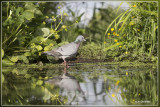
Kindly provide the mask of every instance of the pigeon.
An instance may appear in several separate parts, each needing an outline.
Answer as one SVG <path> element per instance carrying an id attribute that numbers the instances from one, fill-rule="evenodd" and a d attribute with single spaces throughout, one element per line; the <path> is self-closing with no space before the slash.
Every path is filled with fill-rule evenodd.
<path id="1" fill-rule="evenodd" d="M 59 93 L 63 96 L 64 95 L 68 97 L 68 99 L 71 99 L 71 101 L 76 100 L 76 99 L 80 101 L 81 99 L 81 101 L 85 101 L 86 99 L 86 95 L 87 93 L 83 91 L 79 82 L 75 77 L 67 73 L 68 74 L 64 74 L 60 76 L 54 78 L 50 78 L 50 79 L 44 81 L 45 84 L 52 85 L 60 87 L 61 93 Z"/>
<path id="2" fill-rule="evenodd" d="M 79 35 L 76 39 L 75 41 L 70 43 L 57 48 L 50 51 L 44 52 L 43 51 L 42 55 L 48 55 L 56 57 L 63 59 L 65 67 L 68 67 L 66 60 L 67 58 L 71 58 L 71 57 L 75 56 L 79 48 L 81 42 L 86 41 L 82 35 Z"/>
<path id="3" fill-rule="evenodd" d="M 47 83 L 55 85 L 68 90 L 73 91 L 71 90 L 76 90 L 80 92 L 82 91 L 82 90 L 78 81 L 75 77 L 67 73 L 65 74 L 64 72 L 63 75 L 59 76 L 60 77 L 53 78 L 46 80 L 45 79 L 45 83 Z"/>

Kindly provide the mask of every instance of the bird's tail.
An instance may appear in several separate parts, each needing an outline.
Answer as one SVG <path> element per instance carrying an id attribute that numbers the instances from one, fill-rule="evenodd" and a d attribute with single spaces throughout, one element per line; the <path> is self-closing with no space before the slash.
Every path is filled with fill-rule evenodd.
<path id="1" fill-rule="evenodd" d="M 43 53 L 40 54 L 42 55 L 47 55 L 47 52 L 43 52 Z"/>
<path id="2" fill-rule="evenodd" d="M 48 52 L 44 52 L 40 55 L 53 55 L 49 52 L 51 51 L 46 51 Z"/>

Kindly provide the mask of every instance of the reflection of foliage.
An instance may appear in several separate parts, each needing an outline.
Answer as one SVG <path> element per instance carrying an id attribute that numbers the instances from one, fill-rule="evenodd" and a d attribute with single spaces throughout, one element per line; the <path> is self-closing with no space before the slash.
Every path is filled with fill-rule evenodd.
<path id="1" fill-rule="evenodd" d="M 45 104 L 43 103 L 51 104 L 55 105 L 64 104 L 64 100 L 65 102 L 66 100 L 65 96 L 64 98 L 59 96 L 59 88 L 57 88 L 52 85 L 43 85 L 43 80 L 49 79 L 48 78 L 48 76 L 44 77 L 41 77 L 44 75 L 35 73 L 33 73 L 28 70 L 29 71 L 24 70 L 21 68 L 16 69 L 16 68 L 12 70 L 12 68 L 8 68 L 4 72 L 3 71 L 5 80 L 4 80 L 2 89 L 3 93 L 3 104 L 6 105 L 20 105 L 37 104 Z M 13 73 L 8 73 L 11 72 Z M 31 73 L 32 73 L 32 75 L 30 74 Z M 32 70 L 34 70 L 33 68 Z"/>
<path id="2" fill-rule="evenodd" d="M 112 98 L 117 98 L 119 102 L 119 100 L 117 94 L 121 94 L 122 99 L 124 104 L 137 104 L 136 101 L 141 101 L 145 100 L 151 102 L 148 104 L 156 104 L 157 102 L 157 86 L 156 75 L 157 75 L 155 66 L 137 66 L 133 66 L 127 67 L 123 65 L 122 67 L 117 64 L 115 64 L 111 66 L 108 64 L 101 63 L 101 64 L 88 64 L 84 63 L 86 64 L 80 64 L 77 66 L 73 66 L 68 69 L 69 73 L 70 74 L 74 77 L 81 83 L 85 83 L 89 80 L 93 85 L 95 90 L 99 79 L 102 80 L 102 89 L 100 93 L 96 93 L 96 90 L 94 95 L 98 95 L 104 92 L 104 88 L 106 93 Z M 63 67 L 59 66 L 58 67 L 52 64 L 53 65 L 47 65 L 47 67 L 44 66 L 42 69 L 39 69 L 39 66 L 33 66 L 29 68 L 25 67 L 25 70 L 22 66 L 22 68 L 17 68 L 7 67 L 4 69 L 2 71 L 4 78 L 2 90 L 3 104 L 9 104 L 7 105 L 13 104 L 18 105 L 23 104 L 21 105 L 36 104 L 51 104 L 55 105 L 66 104 L 67 100 L 69 100 L 67 96 L 60 95 L 60 91 L 59 88 L 52 84 L 44 84 L 44 81 L 55 77 L 55 78 L 61 76 L 59 75 L 63 73 Z M 113 90 L 113 93 L 109 93 L 112 92 Z M 86 80 L 87 77 L 87 81 Z"/>
<path id="3" fill-rule="evenodd" d="M 129 74 L 120 78 L 122 78 L 120 82 L 120 86 L 123 87 L 121 90 L 122 90 L 122 94 L 121 94 L 124 99 L 127 99 L 127 104 L 140 104 L 138 103 L 142 104 L 142 103 L 143 102 L 143 104 L 147 104 L 150 103 L 154 104 L 152 105 L 157 104 L 158 99 L 157 94 L 157 90 L 156 92 L 157 86 L 157 79 L 155 78 L 157 74 L 155 69 L 150 69 L 152 70 L 142 71 L 127 73 Z M 149 101 L 148 103 L 142 101 Z M 140 101 L 139 102 L 139 103 L 136 102 Z M 125 87 L 125 90 L 124 88 Z"/>

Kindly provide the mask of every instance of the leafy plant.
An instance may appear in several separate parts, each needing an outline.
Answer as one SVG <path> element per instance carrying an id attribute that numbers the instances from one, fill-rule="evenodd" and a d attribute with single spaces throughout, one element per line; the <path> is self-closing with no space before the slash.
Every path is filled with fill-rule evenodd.
<path id="1" fill-rule="evenodd" d="M 106 39 L 105 38 L 106 43 L 115 44 L 120 48 L 121 53 L 125 52 L 125 53 L 129 54 L 128 52 L 130 51 L 130 55 L 128 56 L 131 56 L 132 52 L 140 61 L 142 57 L 144 58 L 145 56 L 151 58 L 152 55 L 157 56 L 157 27 L 158 29 L 157 20 L 157 3 L 155 2 L 150 2 L 152 3 L 146 2 L 136 2 L 131 4 L 127 4 L 131 7 L 129 9 L 122 13 L 114 19 L 105 31 Z M 107 47 L 103 50 L 108 50 L 108 47 Z M 124 44 L 119 44 L 122 43 Z M 111 27 L 112 25 L 112 29 Z"/>
<path id="2" fill-rule="evenodd" d="M 25 63 L 27 63 L 31 62 L 31 63 L 39 61 L 43 58 L 41 55 L 42 52 L 50 50 L 54 47 L 56 47 L 59 42 L 60 44 L 61 38 L 63 36 L 60 36 L 62 31 L 68 32 L 66 31 L 73 26 L 78 23 L 78 21 L 83 14 L 82 14 L 70 25 L 68 25 L 64 24 L 65 19 L 68 15 L 67 13 L 61 10 L 62 4 L 58 4 L 57 2 L 53 3 L 56 7 L 54 11 L 56 13 L 51 15 L 53 16 L 47 16 L 49 15 L 44 16 L 44 12 L 49 11 L 42 8 L 45 4 L 50 4 L 43 2 L 28 2 L 20 3 L 8 2 L 4 2 L 3 9 L 3 19 L 2 17 L 3 23 L 3 41 L 2 46 L 5 52 L 5 58 L 9 60 L 14 63 L 21 61 Z M 59 13 L 57 12 L 59 9 Z"/>

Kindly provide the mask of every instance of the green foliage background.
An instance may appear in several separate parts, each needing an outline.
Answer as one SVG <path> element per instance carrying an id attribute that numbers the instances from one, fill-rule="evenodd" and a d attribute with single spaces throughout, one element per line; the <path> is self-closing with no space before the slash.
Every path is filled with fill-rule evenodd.
<path id="1" fill-rule="evenodd" d="M 79 50 L 78 58 L 95 59 L 107 60 L 108 59 L 113 59 L 113 61 L 127 61 L 156 62 L 157 60 L 157 39 L 158 41 L 157 33 L 158 29 L 157 20 L 158 15 L 157 12 L 158 5 L 157 2 L 136 2 L 128 3 L 130 9 L 124 10 L 120 8 L 123 2 L 118 7 L 114 8 L 111 6 L 104 8 L 98 8 L 94 7 L 93 11 L 93 17 L 89 22 L 87 26 L 77 23 L 81 22 L 81 17 L 86 13 L 82 13 L 79 15 L 71 9 L 72 8 L 67 7 L 67 11 L 62 11 L 61 8 L 67 5 L 65 2 L 13 2 L 3 2 L 2 8 L 2 43 L 3 61 L 3 65 L 13 65 L 18 62 L 23 63 L 36 63 L 43 60 L 45 62 L 47 61 L 45 56 L 40 56 L 42 52 L 50 50 L 67 43 L 74 41 L 78 34 L 82 34 L 87 40 Z"/>

